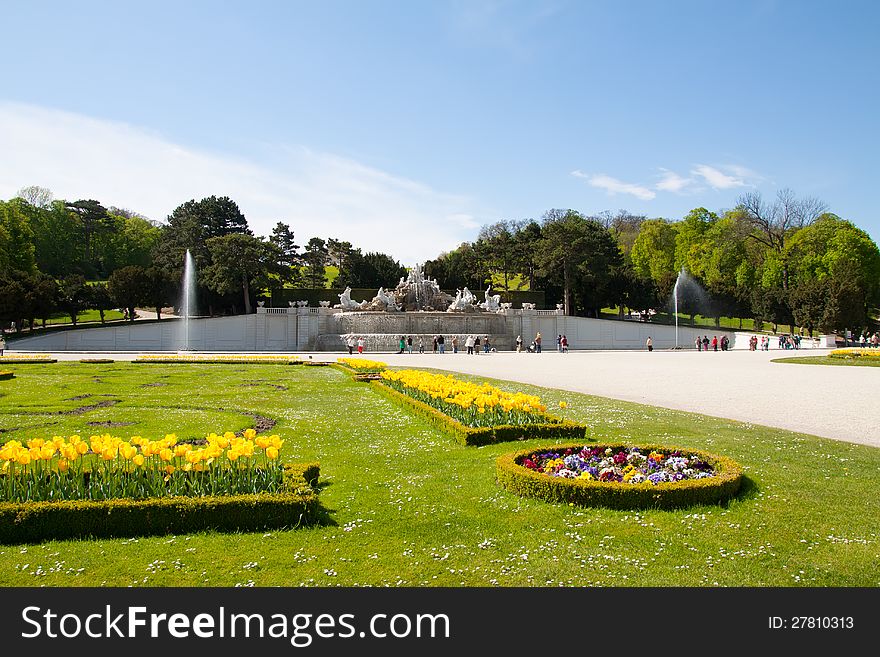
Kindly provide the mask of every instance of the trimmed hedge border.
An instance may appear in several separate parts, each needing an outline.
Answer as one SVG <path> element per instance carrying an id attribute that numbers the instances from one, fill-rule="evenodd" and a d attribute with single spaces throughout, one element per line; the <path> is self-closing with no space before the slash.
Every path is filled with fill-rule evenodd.
<path id="1" fill-rule="evenodd" d="M 30 358 L 26 357 L 20 358 L 7 358 L 0 355 L 0 364 L 14 365 L 21 364 L 43 364 L 58 363 L 57 359 L 51 358 Z"/>
<path id="2" fill-rule="evenodd" d="M 552 423 L 517 425 L 504 425 L 477 428 L 469 427 L 425 403 L 393 389 L 381 382 L 374 380 L 369 383 L 376 390 L 393 400 L 407 406 L 421 416 L 425 418 L 441 430 L 454 436 L 457 441 L 467 446 L 536 439 L 579 439 L 587 441 L 587 427 L 564 419 L 558 423 Z"/>
<path id="3" fill-rule="evenodd" d="M 99 358 L 94 358 L 90 359 L 88 358 L 78 360 L 80 363 L 93 364 L 101 364 L 112 363 L 117 362 L 113 359 Z"/>
<path id="4" fill-rule="evenodd" d="M 201 531 L 256 531 L 317 525 L 321 515 L 321 509 L 315 489 L 319 474 L 319 463 L 285 464 L 285 483 L 290 490 L 276 494 L 251 494 L 230 496 L 153 498 L 144 500 L 72 501 L 19 503 L 0 502 L 0 544 L 38 543 L 47 541 L 86 538 L 114 538 L 189 533 Z"/>
<path id="5" fill-rule="evenodd" d="M 15 376 L 13 371 L 0 371 L 0 380 L 7 380 L 11 379 Z"/>
<path id="6" fill-rule="evenodd" d="M 242 365 L 297 365 L 303 362 L 299 360 L 267 360 L 263 361 L 253 360 L 223 360 L 205 359 L 195 360 L 177 359 L 157 360 L 149 359 L 145 360 L 135 359 L 129 362 L 136 364 L 196 364 L 194 365 L 207 364 Z"/>
<path id="7" fill-rule="evenodd" d="M 329 363 L 330 367 L 341 371 L 351 376 L 352 380 L 359 382 L 366 382 L 378 380 L 379 372 L 363 372 L 339 363 Z"/>
<path id="8" fill-rule="evenodd" d="M 583 506 L 598 506 L 622 510 L 645 509 L 673 509 L 703 504 L 712 505 L 730 499 L 739 491 L 743 476 L 742 467 L 731 459 L 697 450 L 654 444 L 642 445 L 615 443 L 590 445 L 594 447 L 626 448 L 637 447 L 644 450 L 662 449 L 667 451 L 676 449 L 699 456 L 711 464 L 716 473 L 715 477 L 655 485 L 650 483 L 636 484 L 590 481 L 555 477 L 533 471 L 519 464 L 522 459 L 536 452 L 585 447 L 582 443 L 569 443 L 544 446 L 502 455 L 496 462 L 496 482 L 507 491 L 525 497 L 532 497 L 554 503 L 571 503 Z"/>

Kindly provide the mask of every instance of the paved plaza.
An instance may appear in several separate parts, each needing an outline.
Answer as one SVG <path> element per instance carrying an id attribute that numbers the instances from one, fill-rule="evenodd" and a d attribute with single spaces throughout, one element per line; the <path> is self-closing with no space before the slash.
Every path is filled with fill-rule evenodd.
<path id="1" fill-rule="evenodd" d="M 783 364 L 770 361 L 780 357 L 826 355 L 825 350 L 752 352 L 748 351 L 710 352 L 680 351 L 588 351 L 559 354 L 554 350 L 539 354 L 502 352 L 469 356 L 463 353 L 423 354 L 366 353 L 364 358 L 379 359 L 393 366 L 429 367 L 525 383 L 699 413 L 880 447 L 880 406 L 872 401 L 880 384 L 880 368 Z M 342 353 L 299 353 L 301 358 L 334 362 Z M 132 353 L 88 354 L 88 357 L 131 359 L 139 355 Z M 59 360 L 82 359 L 84 353 L 54 353 Z"/>

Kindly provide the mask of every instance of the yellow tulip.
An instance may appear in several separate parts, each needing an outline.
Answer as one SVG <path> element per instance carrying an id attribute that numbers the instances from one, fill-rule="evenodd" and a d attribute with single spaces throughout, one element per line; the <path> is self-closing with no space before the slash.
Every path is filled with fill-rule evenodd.
<path id="1" fill-rule="evenodd" d="M 279 450 L 272 446 L 271 446 L 266 449 L 266 455 L 268 459 L 273 460 L 277 459 L 279 455 Z"/>
<path id="2" fill-rule="evenodd" d="M 89 450 L 89 445 L 84 442 L 78 442 L 74 444 L 78 454 L 82 455 L 86 454 Z"/>
<path id="3" fill-rule="evenodd" d="M 173 458 L 173 454 L 172 450 L 166 447 L 160 450 L 159 454 L 161 461 L 169 461 Z"/>
<path id="4" fill-rule="evenodd" d="M 139 467 L 143 466 L 144 462 L 144 456 L 141 454 L 137 454 L 132 458 L 132 462 L 138 467 Z"/>
<path id="5" fill-rule="evenodd" d="M 21 465 L 26 465 L 30 464 L 31 460 L 30 455 L 28 451 L 23 451 L 19 453 L 16 459 L 16 462 Z"/>
<path id="6" fill-rule="evenodd" d="M 68 471 L 69 467 L 69 462 L 65 459 L 61 459 L 58 463 L 58 468 L 60 472 L 65 473 Z"/>

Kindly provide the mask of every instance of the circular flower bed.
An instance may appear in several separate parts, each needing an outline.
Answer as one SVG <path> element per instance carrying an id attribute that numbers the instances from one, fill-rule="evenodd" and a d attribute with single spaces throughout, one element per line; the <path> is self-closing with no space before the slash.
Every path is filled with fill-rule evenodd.
<path id="1" fill-rule="evenodd" d="M 675 508 L 697 504 L 713 504 L 731 498 L 739 489 L 742 478 L 742 468 L 730 459 L 695 450 L 667 446 L 608 444 L 596 445 L 568 444 L 521 451 L 499 457 L 496 464 L 497 480 L 502 487 L 517 494 L 551 501 L 624 509 L 649 508 Z"/>

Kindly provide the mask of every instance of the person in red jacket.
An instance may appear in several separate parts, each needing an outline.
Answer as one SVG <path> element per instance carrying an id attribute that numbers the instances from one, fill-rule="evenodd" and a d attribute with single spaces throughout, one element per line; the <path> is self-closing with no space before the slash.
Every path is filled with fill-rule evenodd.
<path id="1" fill-rule="evenodd" d="M 718 340 L 717 336 L 713 336 L 712 342 L 711 342 L 713 350 L 717 352 L 718 350 Z"/>

